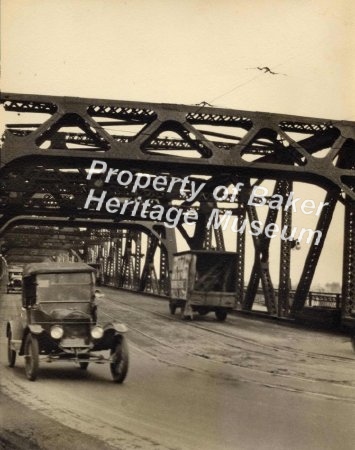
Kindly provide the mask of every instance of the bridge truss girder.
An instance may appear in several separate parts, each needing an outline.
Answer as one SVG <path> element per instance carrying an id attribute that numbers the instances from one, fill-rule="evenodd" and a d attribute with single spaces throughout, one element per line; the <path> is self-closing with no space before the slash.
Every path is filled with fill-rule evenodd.
<path id="1" fill-rule="evenodd" d="M 100 280 L 103 284 L 162 295 L 168 295 L 170 286 L 168 268 L 172 265 L 171 257 L 176 251 L 175 234 L 161 226 L 151 223 L 123 223 L 117 224 L 87 221 L 81 221 L 71 228 L 65 221 L 58 218 L 42 220 L 44 218 L 22 218 L 18 219 L 0 238 L 0 253 L 6 257 L 10 255 L 39 255 L 38 249 L 42 249 L 42 255 L 47 257 L 56 256 L 58 252 L 77 255 L 86 262 L 100 265 Z M 149 272 L 145 271 L 148 266 Z"/>
<path id="2" fill-rule="evenodd" d="M 240 308 L 252 309 L 260 279 L 269 313 L 282 316 L 302 311 L 331 221 L 335 205 L 339 201 L 346 207 L 345 222 L 342 310 L 343 317 L 348 319 L 354 316 L 354 277 L 355 267 L 353 247 L 354 222 L 352 213 L 355 196 L 355 124 L 350 122 L 196 106 L 169 105 L 135 102 L 13 94 L 2 94 L 1 98 L 5 111 L 16 117 L 40 117 L 34 121 L 19 120 L 8 123 L 0 155 L 0 232 L 19 216 L 57 223 L 58 216 L 78 226 L 88 220 L 98 223 L 105 222 L 114 227 L 123 220 L 132 219 L 129 209 L 126 214 L 111 216 L 106 212 L 82 208 L 90 188 L 95 187 L 99 194 L 104 188 L 110 195 L 121 199 L 127 197 L 127 191 L 113 182 L 100 186 L 100 175 L 87 180 L 87 171 L 93 159 L 98 159 L 117 169 L 129 169 L 133 174 L 144 173 L 153 177 L 160 172 L 171 178 L 187 176 L 198 184 L 202 179 L 207 181 L 206 188 L 194 204 L 185 201 L 180 189 L 159 193 L 147 188 L 143 194 L 144 198 L 150 198 L 167 209 L 176 202 L 187 211 L 194 209 L 199 212 L 199 219 L 191 236 L 180 223 L 177 228 L 190 248 L 208 248 L 225 249 L 223 232 L 206 230 L 206 218 L 213 207 L 218 206 L 211 194 L 215 185 L 230 185 L 242 180 L 246 186 L 232 205 L 233 215 L 241 220 L 247 216 L 251 219 L 257 218 L 255 207 L 246 206 L 246 200 L 255 180 L 276 180 L 275 192 L 287 198 L 292 189 L 292 182 L 298 181 L 317 185 L 325 189 L 330 206 L 323 209 L 317 228 L 323 235 L 322 245 L 311 244 L 306 264 L 291 307 L 290 302 L 290 251 L 293 244 L 288 241 L 281 242 L 281 256 L 278 291 L 274 290 L 269 271 L 269 239 L 263 238 L 253 239 L 255 261 L 248 287 L 244 295 L 244 272 L 246 247 L 245 234 L 238 235 L 236 248 L 240 256 L 237 268 L 237 297 Z M 121 248 L 119 242 L 103 243 L 100 251 L 106 252 L 107 272 L 112 272 L 110 252 L 121 256 L 128 278 L 140 267 L 147 285 L 153 284 L 157 267 L 152 258 L 159 239 L 150 234 L 148 241 L 147 258 L 142 267 L 138 262 L 138 250 L 135 256 L 130 255 L 130 245 L 139 247 L 139 239 L 130 228 L 125 239 L 129 242 Z M 290 230 L 292 221 L 291 211 L 281 211 L 281 221 Z M 277 213 L 270 209 L 265 225 L 275 220 Z M 136 200 L 142 193 L 130 194 L 129 199 Z M 166 262 L 161 259 L 159 264 L 165 268 Z M 132 285 L 137 286 L 137 275 Z M 146 283 L 140 280 L 140 288 Z"/>

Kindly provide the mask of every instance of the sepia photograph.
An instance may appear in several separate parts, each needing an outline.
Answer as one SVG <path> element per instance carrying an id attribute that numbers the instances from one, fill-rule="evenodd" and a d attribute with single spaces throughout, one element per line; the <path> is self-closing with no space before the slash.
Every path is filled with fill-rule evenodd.
<path id="1" fill-rule="evenodd" d="M 0 0 L 0 55 L 1 79 L 0 110 L 0 450 L 353 450 L 355 437 L 355 3 L 349 0 L 50 0 Z"/>

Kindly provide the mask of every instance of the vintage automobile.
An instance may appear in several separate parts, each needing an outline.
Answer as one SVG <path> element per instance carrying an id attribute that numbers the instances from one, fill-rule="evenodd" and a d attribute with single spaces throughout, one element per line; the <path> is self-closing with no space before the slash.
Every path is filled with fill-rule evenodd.
<path id="1" fill-rule="evenodd" d="M 28 379 L 33 381 L 37 378 L 40 358 L 48 362 L 61 361 L 75 362 L 81 369 L 86 370 L 90 362 L 109 363 L 113 380 L 118 383 L 122 383 L 127 375 L 129 360 L 128 347 L 124 334 L 127 330 L 125 325 L 113 321 L 101 326 L 97 321 L 97 311 L 96 300 L 98 292 L 95 288 L 94 269 L 83 263 L 52 263 L 47 262 L 24 265 L 22 303 L 21 316 L 7 323 L 8 357 L 8 363 L 10 367 L 14 367 L 17 354 L 25 356 L 25 371 Z M 104 350 L 109 350 L 109 355 L 105 354 Z"/>
<path id="2" fill-rule="evenodd" d="M 22 291 L 22 274 L 23 270 L 21 266 L 8 265 L 8 278 L 7 289 L 7 293 L 18 293 Z"/>
<path id="3" fill-rule="evenodd" d="M 230 311 L 232 311 L 236 304 L 236 270 L 238 258 L 238 254 L 233 252 L 223 252 L 212 250 L 191 250 L 174 254 L 171 278 L 171 297 L 169 302 L 169 306 L 171 314 L 175 314 L 177 308 L 181 308 L 181 312 L 182 318 L 189 318 L 193 319 L 195 315 L 205 315 L 212 311 L 214 312 L 218 321 L 224 321 Z"/>

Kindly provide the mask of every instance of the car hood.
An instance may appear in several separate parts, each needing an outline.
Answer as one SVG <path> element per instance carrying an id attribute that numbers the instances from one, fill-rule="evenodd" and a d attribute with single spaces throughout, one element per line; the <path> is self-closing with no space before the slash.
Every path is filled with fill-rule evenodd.
<path id="1" fill-rule="evenodd" d="M 48 314 L 53 321 L 64 321 L 69 322 L 86 321 L 90 322 L 92 320 L 91 319 L 90 315 L 80 310 L 66 309 L 62 308 L 64 309 L 55 309 L 53 310 Z"/>

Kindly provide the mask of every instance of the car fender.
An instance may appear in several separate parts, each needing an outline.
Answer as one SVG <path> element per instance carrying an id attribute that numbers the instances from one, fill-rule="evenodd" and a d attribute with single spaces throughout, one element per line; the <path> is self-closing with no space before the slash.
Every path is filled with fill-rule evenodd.
<path id="1" fill-rule="evenodd" d="M 20 349 L 22 344 L 22 340 L 23 330 L 21 324 L 17 323 L 14 321 L 8 321 L 6 327 L 6 337 L 9 338 L 11 334 L 11 339 L 10 344 L 11 348 L 17 353 Z"/>
<path id="2" fill-rule="evenodd" d="M 98 340 L 94 341 L 94 346 L 92 350 L 95 351 L 110 349 L 114 348 L 117 341 L 117 339 L 121 339 L 122 335 L 128 331 L 127 327 L 123 324 L 118 322 L 111 322 L 104 325 L 104 334 L 102 338 Z"/>
<path id="3" fill-rule="evenodd" d="M 7 322 L 6 331 L 6 337 L 9 337 L 9 333 L 11 332 L 12 338 L 12 340 L 21 341 L 23 336 L 23 330 L 24 332 L 22 325 L 20 321 L 12 320 L 11 320 Z"/>
<path id="4" fill-rule="evenodd" d="M 40 335 L 44 330 L 44 329 L 41 325 L 37 324 L 28 324 L 24 330 L 22 334 L 22 339 L 19 355 L 23 355 L 24 353 L 24 347 L 26 338 L 28 334 Z"/>
<path id="5" fill-rule="evenodd" d="M 27 326 L 29 330 L 32 334 L 38 335 L 42 333 L 44 330 L 44 329 L 41 325 L 37 324 L 28 324 Z"/>
<path id="6" fill-rule="evenodd" d="M 117 332 L 121 334 L 125 333 L 129 330 L 128 329 L 123 323 L 116 322 L 114 322 L 111 324 L 113 329 Z"/>
<path id="7" fill-rule="evenodd" d="M 128 330 L 128 329 L 124 324 L 117 322 L 112 322 L 110 323 L 105 325 L 104 330 L 106 332 L 110 330 L 112 330 L 120 334 L 126 333 Z"/>

